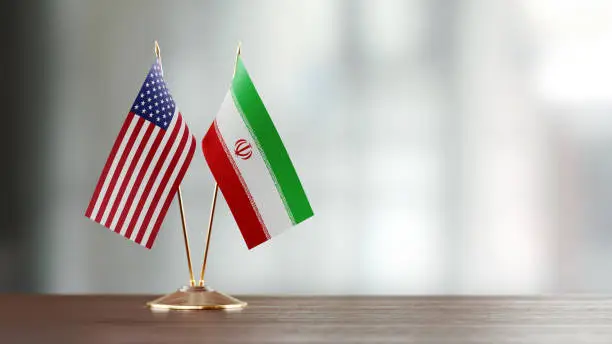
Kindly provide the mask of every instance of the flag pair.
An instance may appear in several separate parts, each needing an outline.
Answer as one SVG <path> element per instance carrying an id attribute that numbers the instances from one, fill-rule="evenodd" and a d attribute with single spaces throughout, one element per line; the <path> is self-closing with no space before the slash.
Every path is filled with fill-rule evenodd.
<path id="1" fill-rule="evenodd" d="M 193 157 L 197 145 L 196 140 L 177 107 L 164 79 L 161 62 L 158 58 L 151 68 L 131 108 L 106 161 L 85 215 L 113 231 L 150 249 L 153 245 L 164 218 Z M 266 241 L 288 228 L 312 216 L 313 212 L 294 167 L 278 133 L 238 54 L 233 80 L 221 108 L 202 141 L 202 149 L 209 167 L 235 219 L 249 249 Z"/>

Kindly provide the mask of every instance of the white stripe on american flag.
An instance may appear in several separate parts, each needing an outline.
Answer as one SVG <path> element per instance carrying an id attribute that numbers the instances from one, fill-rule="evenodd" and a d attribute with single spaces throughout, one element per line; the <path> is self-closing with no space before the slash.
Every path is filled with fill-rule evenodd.
<path id="1" fill-rule="evenodd" d="M 112 222 L 110 226 L 111 229 L 115 230 L 124 208 L 126 205 L 128 199 L 128 195 L 130 194 L 135 183 L 138 175 L 151 149 L 158 149 L 159 144 L 154 147 L 155 140 L 159 134 L 162 129 L 157 126 L 153 126 L 153 129 L 149 139 L 148 139 L 141 155 L 136 165 L 133 173 L 129 177 L 129 181 L 125 190 L 125 193 L 120 202 L 117 213 L 114 217 Z M 129 221 L 129 218 L 126 218 L 126 221 Z"/>
<path id="2" fill-rule="evenodd" d="M 164 159 L 162 167 L 157 175 L 151 177 L 156 177 L 154 180 L 153 187 L 147 191 L 146 200 L 146 205 L 151 205 L 156 192 L 165 173 L 168 169 L 173 156 L 176 155 L 182 137 L 189 134 L 184 119 L 181 123 L 178 134 L 173 142 L 166 159 Z M 149 213 L 150 207 L 142 211 L 136 223 L 135 229 L 130 238 L 130 239 L 142 244 L 143 240 L 138 240 L 138 237 L 148 236 L 147 227 L 143 226 L 143 222 L 145 221 L 147 213 Z M 154 220 L 154 216 L 150 216 L 149 223 Z M 176 119 L 178 123 L 179 116 Z M 174 168 L 176 168 L 175 164 Z"/>
<path id="3" fill-rule="evenodd" d="M 104 181 L 102 188 L 98 196 L 90 218 L 95 220 L 102 205 L 102 202 L 108 190 L 109 185 L 113 175 L 114 175 L 116 169 L 123 152 L 126 148 L 129 139 L 140 117 L 129 114 L 129 117 L 130 123 L 128 128 L 119 147 L 109 170 Z"/>
<path id="4" fill-rule="evenodd" d="M 141 244 L 146 245 L 152 232 L 155 230 L 155 226 L 159 217 L 163 212 L 163 208 L 170 194 L 171 189 L 175 182 L 181 169 L 186 162 L 188 163 L 191 159 L 187 156 L 194 153 L 191 147 L 195 145 L 195 139 L 191 135 L 187 127 L 184 135 L 188 135 L 186 144 L 185 145 L 176 164 L 177 167 L 173 169 L 171 174 L 153 214 L 152 218 L 141 241 Z"/>
<path id="5" fill-rule="evenodd" d="M 169 193 L 167 194 L 172 194 L 176 193 L 181 182 L 189 166 L 195 152 L 196 146 L 196 141 L 194 136 L 191 133 L 189 139 L 191 143 L 187 152 L 187 156 L 182 165 L 176 177 L 173 177 L 173 184 Z M 144 244 L 146 247 L 151 248 L 152 245 L 157 236 L 157 233 L 161 225 L 161 223 L 168 209 L 168 205 L 173 201 L 167 196 L 164 202 L 165 203 L 158 215 L 156 222 L 153 227 L 152 232 L 147 240 Z"/>
<path id="6" fill-rule="evenodd" d="M 153 157 L 141 182 L 135 196 L 134 200 L 129 209 L 124 223 L 121 229 L 120 234 L 127 237 L 129 225 L 133 220 L 134 216 L 139 216 L 143 210 L 146 212 L 146 210 L 138 207 L 139 201 L 144 198 L 146 199 L 149 191 L 146 190 L 147 185 L 152 176 L 155 177 L 153 174 L 155 167 L 159 160 L 164 147 L 168 144 L 168 141 L 179 120 L 177 114 L 178 110 L 174 115 L 173 119 L 166 131 L 158 147 L 159 147 L 155 152 Z M 138 231 L 136 226 L 132 226 L 133 230 L 129 237 L 132 241 L 136 236 Z"/>
<path id="7" fill-rule="evenodd" d="M 145 123 L 141 126 L 136 138 L 133 143 L 130 147 L 126 147 L 128 154 L 124 164 L 120 171 L 119 176 L 113 190 L 109 190 L 110 194 L 110 198 L 108 200 L 108 204 L 103 214 L 100 222 L 104 224 L 107 222 L 109 216 L 114 204 L 117 199 L 118 193 L 121 185 L 123 181 L 126 177 L 129 178 L 132 176 L 126 176 L 128 171 L 128 167 L 136 154 L 137 148 L 140 144 L 148 127 L 153 125 L 152 123 L 142 120 L 147 123 Z M 129 140 L 129 136 L 125 138 Z"/>

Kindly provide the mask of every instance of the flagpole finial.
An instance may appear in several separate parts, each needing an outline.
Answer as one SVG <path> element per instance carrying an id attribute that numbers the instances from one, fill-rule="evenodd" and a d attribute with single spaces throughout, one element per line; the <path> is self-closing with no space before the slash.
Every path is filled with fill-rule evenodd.
<path id="1" fill-rule="evenodd" d="M 154 42 L 155 48 L 154 46 L 154 51 L 157 59 L 161 59 L 161 57 L 160 48 L 157 40 L 155 40 Z"/>
<path id="2" fill-rule="evenodd" d="M 241 54 L 241 46 L 242 42 L 240 41 L 239 40 L 238 45 L 236 51 L 235 62 L 234 66 L 234 70 L 233 74 L 235 77 L 237 64 L 238 63 L 238 59 Z"/>
<path id="3" fill-rule="evenodd" d="M 160 67 L 160 71 L 163 76 L 163 70 L 161 56 L 160 48 L 157 40 L 155 40 L 154 43 L 154 51 L 158 62 Z"/>

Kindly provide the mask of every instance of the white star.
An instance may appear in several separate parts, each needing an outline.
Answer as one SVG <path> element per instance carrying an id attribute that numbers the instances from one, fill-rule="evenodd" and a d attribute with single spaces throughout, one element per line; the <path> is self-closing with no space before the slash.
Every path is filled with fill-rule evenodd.
<path id="1" fill-rule="evenodd" d="M 154 99 L 157 99 L 158 96 L 156 95 L 154 95 Z M 156 102 L 156 104 L 157 104 L 157 103 Z"/>
<path id="2" fill-rule="evenodd" d="M 155 84 L 155 80 L 152 80 L 151 83 L 154 84 Z M 155 89 L 154 88 L 154 90 L 155 90 Z"/>
<path id="3" fill-rule="evenodd" d="M 142 94 L 141 92 L 140 97 L 143 98 L 144 96 L 143 92 Z"/>
<path id="4" fill-rule="evenodd" d="M 151 104 L 150 106 L 149 104 L 148 109 L 151 110 L 152 108 Z"/>
<path id="5" fill-rule="evenodd" d="M 152 117 L 153 116 L 152 113 L 149 113 L 149 117 Z"/>
<path id="6" fill-rule="evenodd" d="M 165 103 L 164 102 L 163 98 L 161 101 L 161 104 Z"/>
<path id="7" fill-rule="evenodd" d="M 141 105 L 144 105 L 146 103 L 143 101 L 142 100 Z"/>
<path id="8" fill-rule="evenodd" d="M 154 88 L 151 90 L 156 91 L 157 90 L 156 87 L 152 87 Z"/>
<path id="9" fill-rule="evenodd" d="M 166 118 L 166 115 L 165 114 L 161 117 Z"/>
<path id="10" fill-rule="evenodd" d="M 144 114 L 146 111 L 144 108 L 141 112 Z"/>
<path id="11" fill-rule="evenodd" d="M 162 110 L 165 110 L 165 107 L 162 107 Z"/>
<path id="12" fill-rule="evenodd" d="M 157 106 L 158 106 L 158 102 L 155 102 L 154 105 Z"/>
<path id="13" fill-rule="evenodd" d="M 151 102 L 152 99 L 149 97 L 147 100 L 147 102 Z"/>
<path id="14" fill-rule="evenodd" d="M 164 126 L 167 126 L 167 122 L 164 122 Z"/>
<path id="15" fill-rule="evenodd" d="M 156 110 L 156 114 L 159 114 L 160 111 L 158 110 Z"/>
<path id="16" fill-rule="evenodd" d="M 150 91 L 148 89 L 146 93 L 149 94 L 150 94 Z"/>
<path id="17" fill-rule="evenodd" d="M 145 86 L 148 87 L 149 87 L 149 83 L 146 83 Z"/>
<path id="18" fill-rule="evenodd" d="M 135 105 L 134 108 L 135 109 L 137 110 L 139 106 L 137 105 Z"/>
<path id="19" fill-rule="evenodd" d="M 158 116 L 156 120 L 159 121 L 160 121 L 160 118 Z"/>

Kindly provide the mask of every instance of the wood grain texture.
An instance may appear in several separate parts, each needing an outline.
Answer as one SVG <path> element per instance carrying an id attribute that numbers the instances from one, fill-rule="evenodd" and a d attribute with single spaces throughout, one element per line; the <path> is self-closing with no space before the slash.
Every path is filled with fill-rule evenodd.
<path id="1" fill-rule="evenodd" d="M 244 311 L 209 311 L 153 312 L 143 305 L 155 296 L 67 296 L 1 295 L 0 300 L 0 343 L 63 343 L 175 343 L 179 344 L 200 343 L 495 343 L 607 343 L 612 343 L 612 298 L 604 297 L 322 297 L 241 297 L 250 304 Z"/>

